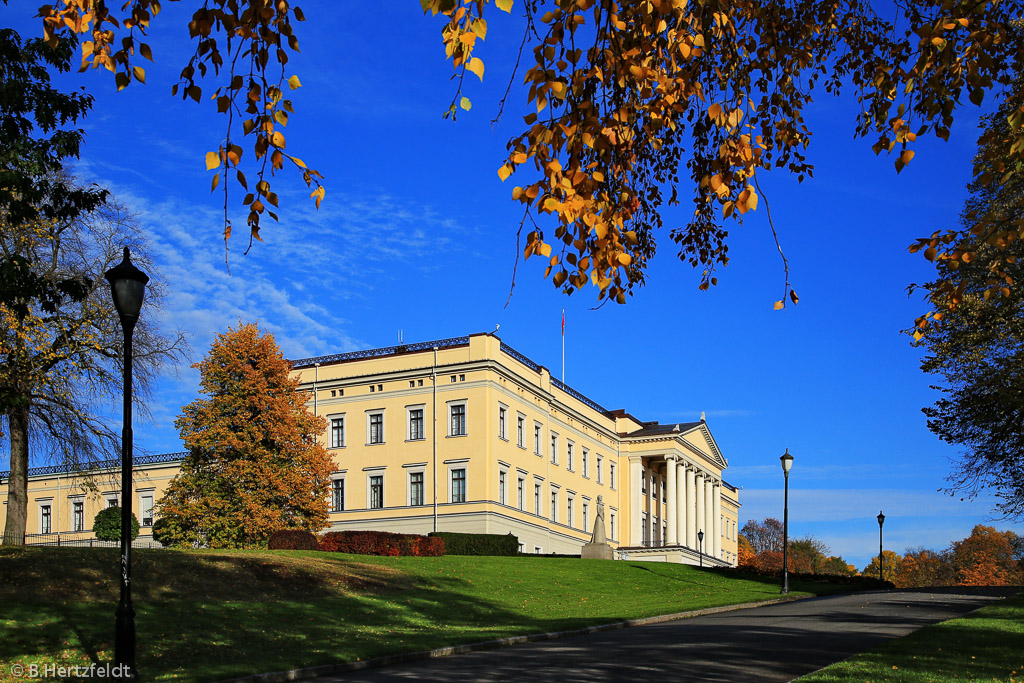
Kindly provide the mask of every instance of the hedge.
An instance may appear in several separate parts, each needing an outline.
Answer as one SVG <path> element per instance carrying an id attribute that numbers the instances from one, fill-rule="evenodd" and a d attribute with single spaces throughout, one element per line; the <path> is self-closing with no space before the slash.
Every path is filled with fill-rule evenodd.
<path id="1" fill-rule="evenodd" d="M 518 555 L 519 547 L 518 538 L 510 533 L 506 535 L 496 534 L 480 534 L 445 532 L 433 532 L 429 536 L 443 539 L 446 555 L 513 556 Z"/>
<path id="2" fill-rule="evenodd" d="M 348 530 L 339 532 L 328 532 L 321 537 L 319 548 L 324 551 L 371 555 L 392 556 L 440 556 L 446 553 L 445 543 L 442 539 L 410 534 L 405 534 L 377 531 L 366 531 Z"/>
<path id="3" fill-rule="evenodd" d="M 315 535 L 308 531 L 295 529 L 289 529 L 287 530 L 280 530 L 272 533 L 268 541 L 268 549 L 273 550 L 319 550 L 319 544 Z"/>

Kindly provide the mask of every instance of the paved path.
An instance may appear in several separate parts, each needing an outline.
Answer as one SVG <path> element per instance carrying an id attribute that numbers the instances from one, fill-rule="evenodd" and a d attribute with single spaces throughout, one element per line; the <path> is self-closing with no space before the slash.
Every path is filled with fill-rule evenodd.
<path id="1" fill-rule="evenodd" d="M 760 681 L 787 681 L 870 648 L 887 639 L 903 636 L 923 626 L 965 614 L 1013 592 L 998 589 L 976 590 L 957 588 L 937 592 L 899 591 L 833 596 L 547 641 L 328 676 L 315 681 L 532 681 L 656 681 L 660 682 L 695 681 L 740 683 Z"/>

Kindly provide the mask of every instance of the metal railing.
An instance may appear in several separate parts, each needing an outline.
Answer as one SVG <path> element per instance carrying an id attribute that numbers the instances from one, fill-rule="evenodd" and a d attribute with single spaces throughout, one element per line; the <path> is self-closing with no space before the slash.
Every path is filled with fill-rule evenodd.
<path id="1" fill-rule="evenodd" d="M 107 460 L 77 463 L 66 463 L 58 465 L 30 468 L 27 472 L 28 476 L 41 476 L 59 474 L 69 474 L 87 472 L 104 469 L 113 469 L 122 467 L 120 458 Z M 133 457 L 133 467 L 144 465 L 181 461 L 186 457 L 187 453 L 183 452 L 170 453 Z M 0 476 L 0 483 L 8 482 L 10 476 L 10 471 L 1 471 Z"/>
<path id="2" fill-rule="evenodd" d="M 366 359 L 392 355 L 402 353 L 431 350 L 435 347 L 441 349 L 452 348 L 469 344 L 469 336 L 462 336 L 453 338 L 408 344 L 402 344 L 394 346 L 300 359 L 292 361 L 292 368 L 307 368 L 315 365 L 352 360 Z"/>
<path id="3" fill-rule="evenodd" d="M 18 536 L 4 532 L 3 539 L 3 545 L 21 545 L 35 547 L 73 547 L 120 548 L 120 541 L 103 541 L 98 539 L 90 532 L 63 532 L 44 534 L 26 534 L 20 537 L 21 543 L 10 542 L 18 539 Z M 132 543 L 132 548 L 163 548 L 160 544 L 153 539 L 152 535 L 139 535 Z"/>

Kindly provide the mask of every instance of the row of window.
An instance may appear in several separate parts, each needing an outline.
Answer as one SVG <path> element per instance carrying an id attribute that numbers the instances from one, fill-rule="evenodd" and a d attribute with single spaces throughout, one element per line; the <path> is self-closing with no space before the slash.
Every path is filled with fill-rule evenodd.
<path id="1" fill-rule="evenodd" d="M 146 492 L 139 495 L 139 509 L 142 528 L 153 526 L 153 493 Z M 71 532 L 81 532 L 85 530 L 85 521 L 84 500 L 71 500 Z M 51 502 L 44 502 L 39 504 L 39 533 L 44 534 L 53 533 L 53 507 Z M 118 498 L 116 494 L 108 494 L 106 497 L 107 507 L 113 507 L 118 505 Z"/>

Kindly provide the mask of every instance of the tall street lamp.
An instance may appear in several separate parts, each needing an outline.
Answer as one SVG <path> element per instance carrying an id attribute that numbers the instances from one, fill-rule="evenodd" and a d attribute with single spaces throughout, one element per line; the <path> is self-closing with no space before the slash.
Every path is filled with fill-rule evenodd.
<path id="1" fill-rule="evenodd" d="M 115 639 L 115 662 L 121 671 L 127 669 L 130 680 L 137 680 L 136 657 L 135 612 L 132 604 L 130 579 L 131 557 L 131 521 L 132 513 L 131 484 L 133 453 L 132 412 L 132 336 L 144 300 L 145 288 L 150 278 L 130 262 L 129 248 L 125 246 L 123 261 L 105 273 L 105 278 L 110 282 L 113 301 L 121 322 L 124 338 L 124 368 L 121 493 L 121 532 L 120 536 L 121 558 L 120 599 L 116 614 Z"/>
<path id="2" fill-rule="evenodd" d="M 883 550 L 882 529 L 885 518 L 884 514 L 880 511 L 877 517 L 877 519 L 879 526 L 879 580 L 883 581 L 883 559 L 884 561 Z"/>
<path id="3" fill-rule="evenodd" d="M 702 569 L 703 563 L 702 564 L 703 557 L 702 544 L 704 536 L 703 530 L 698 530 L 697 535 L 699 544 L 699 548 L 698 552 L 699 556 L 699 565 Z"/>
<path id="4" fill-rule="evenodd" d="M 788 477 L 794 459 L 792 455 L 788 453 L 788 447 L 785 452 L 780 458 L 785 480 L 784 489 L 784 521 L 783 566 L 783 582 L 781 592 L 783 594 L 789 594 L 788 573 Z"/>

